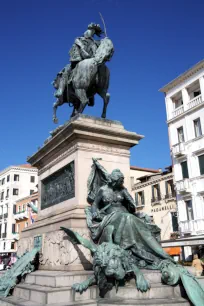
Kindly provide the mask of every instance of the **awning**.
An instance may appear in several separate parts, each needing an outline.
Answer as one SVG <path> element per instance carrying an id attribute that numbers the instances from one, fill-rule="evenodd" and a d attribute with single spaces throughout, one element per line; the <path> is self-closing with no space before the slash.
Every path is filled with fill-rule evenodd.
<path id="1" fill-rule="evenodd" d="M 179 247 L 171 247 L 167 248 L 163 248 L 164 251 L 168 254 L 172 256 L 176 255 L 180 255 L 181 253 L 181 248 Z"/>

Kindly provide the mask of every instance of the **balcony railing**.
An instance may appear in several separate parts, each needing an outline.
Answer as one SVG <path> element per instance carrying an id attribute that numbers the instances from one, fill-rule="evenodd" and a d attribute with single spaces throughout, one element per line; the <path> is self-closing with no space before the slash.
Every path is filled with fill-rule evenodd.
<path id="1" fill-rule="evenodd" d="M 200 95 L 196 97 L 191 100 L 190 101 L 188 104 L 188 109 L 190 109 L 202 103 L 202 96 Z"/>
<path id="2" fill-rule="evenodd" d="M 184 112 L 184 107 L 182 104 L 181 106 L 175 109 L 172 114 L 174 116 L 172 117 L 177 117 L 178 116 Z"/>
<path id="3" fill-rule="evenodd" d="M 196 182 L 196 190 L 198 194 L 203 195 L 204 195 L 204 175 L 203 175 L 199 177 Z"/>
<path id="4" fill-rule="evenodd" d="M 180 181 L 177 181 L 176 184 L 176 188 L 178 193 L 183 194 L 189 193 L 191 192 L 190 190 L 190 186 L 189 179 L 184 179 Z"/>
<path id="5" fill-rule="evenodd" d="M 165 195 L 165 199 L 171 199 L 176 197 L 176 192 L 171 192 L 173 193 L 168 193 Z"/>
<path id="6" fill-rule="evenodd" d="M 184 142 L 181 142 L 177 144 L 172 147 L 172 149 L 173 155 L 177 157 L 185 155 L 185 149 Z"/>
<path id="7" fill-rule="evenodd" d="M 19 240 L 19 233 L 15 232 L 16 233 L 13 232 L 12 234 L 14 239 L 17 240 Z"/>
<path id="8" fill-rule="evenodd" d="M 14 215 L 14 219 L 16 220 L 25 219 L 23 218 L 28 218 L 28 212 L 26 211 L 21 211 L 19 212 Z"/>
<path id="9" fill-rule="evenodd" d="M 156 196 L 158 197 L 153 197 L 151 200 L 152 205 L 153 205 L 160 202 L 162 199 L 162 197 L 160 196 Z"/>
<path id="10" fill-rule="evenodd" d="M 204 232 L 204 219 L 200 219 L 196 220 L 192 220 L 190 221 L 188 220 L 179 222 L 179 225 L 181 234 L 203 234 Z"/>

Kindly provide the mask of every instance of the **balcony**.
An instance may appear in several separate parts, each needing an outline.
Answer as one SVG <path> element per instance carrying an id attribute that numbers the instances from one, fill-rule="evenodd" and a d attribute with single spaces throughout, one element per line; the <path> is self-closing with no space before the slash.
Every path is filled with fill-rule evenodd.
<path id="1" fill-rule="evenodd" d="M 17 220 L 27 219 L 28 217 L 28 212 L 26 211 L 21 211 L 19 212 L 14 215 L 14 219 Z"/>
<path id="2" fill-rule="evenodd" d="M 196 219 L 198 220 L 193 220 L 189 221 L 189 220 L 179 222 L 180 231 L 181 235 L 188 234 L 195 234 L 199 235 L 204 233 L 204 219 Z"/>
<path id="3" fill-rule="evenodd" d="M 170 200 L 176 198 L 176 192 L 171 192 L 173 193 L 169 193 L 165 195 L 165 200 Z"/>
<path id="4" fill-rule="evenodd" d="M 12 233 L 13 237 L 13 239 L 18 240 L 19 240 L 19 233 L 15 232 L 16 233 Z"/>
<path id="5" fill-rule="evenodd" d="M 152 205 L 156 205 L 156 204 L 160 203 L 161 199 L 162 200 L 161 196 L 156 196 L 158 197 L 153 197 L 151 200 Z"/>
<path id="6" fill-rule="evenodd" d="M 198 176 L 196 183 L 196 190 L 198 194 L 203 195 L 204 195 L 204 175 L 203 175 L 199 177 Z"/>
<path id="7" fill-rule="evenodd" d="M 187 106 L 188 106 L 188 109 L 190 109 L 202 103 L 202 96 L 200 95 L 196 97 L 191 100 L 190 101 Z"/>
<path id="8" fill-rule="evenodd" d="M 177 157 L 181 157 L 185 155 L 185 151 L 184 142 L 181 142 L 177 144 L 172 147 L 172 151 L 174 156 Z"/>
<path id="9" fill-rule="evenodd" d="M 184 112 L 184 106 L 182 105 L 180 106 L 173 111 L 172 113 L 172 117 L 176 117 L 180 115 Z"/>
<path id="10" fill-rule="evenodd" d="M 179 194 L 183 194 L 183 195 L 187 194 L 191 192 L 190 187 L 189 179 L 184 179 L 180 181 L 177 181 L 176 183 L 176 187 L 177 191 Z"/>

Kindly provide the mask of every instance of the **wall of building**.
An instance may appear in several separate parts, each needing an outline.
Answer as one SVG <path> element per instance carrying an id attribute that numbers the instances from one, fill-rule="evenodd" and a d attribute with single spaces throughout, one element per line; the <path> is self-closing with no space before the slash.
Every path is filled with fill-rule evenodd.
<path id="1" fill-rule="evenodd" d="M 15 222 L 13 211 L 14 204 L 18 199 L 29 195 L 31 190 L 36 190 L 36 186 L 38 183 L 38 172 L 36 168 L 31 167 L 28 165 L 24 165 L 20 166 L 12 166 L 0 172 L 0 222 L 1 226 L 0 245 L 0 253 L 12 252 L 16 250 L 11 248 L 11 243 L 15 241 L 16 236 L 12 232 L 12 226 Z M 19 175 L 19 181 L 14 181 L 14 175 Z M 18 194 L 13 194 L 13 189 L 18 189 Z M 35 176 L 35 181 L 31 183 L 31 176 Z M 10 194 L 6 198 L 7 192 L 8 189 Z M 9 175 L 10 177 L 9 181 L 6 180 Z M 5 231 L 5 224 L 7 224 L 6 227 L 6 234 Z M 4 191 L 4 197 L 1 196 Z M 2 179 L 4 183 L 2 186 Z M 5 208 L 8 207 L 8 210 Z"/>
<path id="2" fill-rule="evenodd" d="M 201 175 L 198 156 L 204 155 L 204 63 L 202 61 L 189 70 L 184 80 L 184 74 L 179 77 L 174 83 L 173 88 L 169 89 L 165 89 L 165 99 L 167 114 L 167 119 L 169 134 L 170 146 L 174 168 L 174 171 L 177 194 L 178 210 L 179 224 L 181 235 L 199 235 L 204 234 L 204 175 Z M 200 118 L 202 134 L 201 136 L 196 137 L 194 125 L 194 120 Z M 188 170 L 188 178 L 183 177 L 181 163 L 187 160 Z M 182 96 L 183 104 L 179 108 L 175 108 L 174 97 L 180 95 Z M 184 141 L 179 143 L 178 133 L 177 129 L 182 126 L 183 127 L 184 135 Z M 193 204 L 189 218 L 189 210 L 188 206 L 189 200 Z M 193 91 L 201 92 L 198 96 L 194 97 Z"/>
<path id="3" fill-rule="evenodd" d="M 135 200 L 136 193 L 143 191 L 145 200 L 144 205 L 138 206 L 137 208 L 137 212 L 143 212 L 147 214 L 152 216 L 154 222 L 161 230 L 161 239 L 166 240 L 170 239 L 171 233 L 173 233 L 172 217 L 171 213 L 174 213 L 177 217 L 176 199 L 175 195 L 171 197 L 172 196 L 166 197 L 166 186 L 165 182 L 168 181 L 173 180 L 173 174 L 171 173 L 169 174 L 163 174 L 165 175 L 160 174 L 151 176 L 148 178 L 150 179 L 143 183 L 136 183 L 132 191 L 132 195 Z M 158 201 L 153 202 L 152 200 L 153 196 L 152 193 L 152 186 L 158 183 L 160 187 L 161 199 Z"/>

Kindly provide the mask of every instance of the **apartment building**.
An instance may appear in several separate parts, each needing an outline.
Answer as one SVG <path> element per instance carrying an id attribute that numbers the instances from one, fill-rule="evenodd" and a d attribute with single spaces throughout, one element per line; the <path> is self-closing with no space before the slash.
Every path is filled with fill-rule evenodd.
<path id="1" fill-rule="evenodd" d="M 166 240 L 170 239 L 173 234 L 178 231 L 177 215 L 176 196 L 173 179 L 172 167 L 168 167 L 165 171 L 161 171 L 155 170 L 144 175 L 143 172 L 139 174 L 141 174 L 132 188 L 132 195 L 135 200 L 137 207 L 137 212 L 143 212 L 151 216 L 154 222 L 157 226 L 161 228 L 161 240 Z"/>
<path id="2" fill-rule="evenodd" d="M 14 215 L 15 223 L 13 224 L 13 228 L 12 232 L 15 236 L 16 240 L 19 240 L 20 238 L 21 231 L 29 226 L 36 220 L 37 216 L 27 204 L 30 203 L 36 206 L 37 209 L 38 205 L 38 191 L 36 191 L 31 194 L 31 195 L 24 197 L 20 199 L 15 202 L 14 211 Z"/>
<path id="3" fill-rule="evenodd" d="M 196 247 L 202 248 L 204 244 L 204 59 L 159 90 L 165 94 L 166 108 L 170 147 L 173 165 L 177 195 L 179 228 L 183 241 L 185 257 L 191 257 L 192 253 Z"/>
<path id="4" fill-rule="evenodd" d="M 18 199 L 27 196 L 31 194 L 36 190 L 36 186 L 38 183 L 38 173 L 37 169 L 27 164 L 23 165 L 11 166 L 7 168 L 0 172 L 0 256 L 7 255 L 15 251 L 15 243 L 16 237 L 14 229 L 15 220 L 14 216 L 15 210 L 15 204 Z"/>

